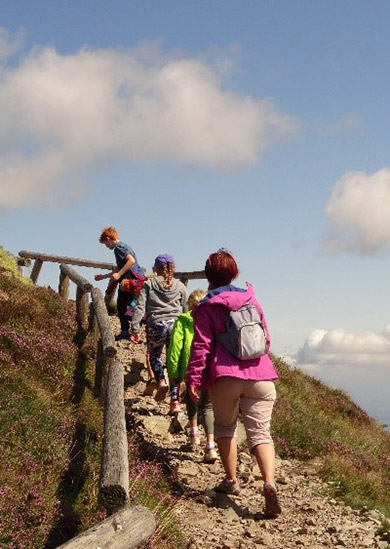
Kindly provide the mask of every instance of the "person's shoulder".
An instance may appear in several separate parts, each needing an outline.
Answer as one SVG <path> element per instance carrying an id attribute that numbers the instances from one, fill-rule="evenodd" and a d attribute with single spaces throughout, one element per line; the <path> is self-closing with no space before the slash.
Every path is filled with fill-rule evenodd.
<path id="1" fill-rule="evenodd" d="M 134 255 L 134 252 L 130 245 L 122 241 L 119 241 L 115 249 L 117 249 L 127 254 Z"/>

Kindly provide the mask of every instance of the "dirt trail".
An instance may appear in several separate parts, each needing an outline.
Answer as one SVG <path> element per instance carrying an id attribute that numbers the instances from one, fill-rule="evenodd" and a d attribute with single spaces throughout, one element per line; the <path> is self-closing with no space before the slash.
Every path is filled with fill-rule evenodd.
<path id="1" fill-rule="evenodd" d="M 241 491 L 237 497 L 216 493 L 213 489 L 223 477 L 223 470 L 219 460 L 211 465 L 203 462 L 204 436 L 199 450 L 192 451 L 185 430 L 177 431 L 178 427 L 185 427 L 186 422 L 184 406 L 175 429 L 168 414 L 169 402 L 157 403 L 153 397 L 142 396 L 147 376 L 145 365 L 145 347 L 143 343 L 136 345 L 121 340 L 118 344 L 118 357 L 125 367 L 125 399 L 127 413 L 151 454 L 178 471 L 178 481 L 174 490 L 179 499 L 175 509 L 177 518 L 188 538 L 188 548 L 193 549 L 248 549 L 269 547 L 273 549 L 287 549 L 299 547 L 318 549 L 323 547 L 355 549 L 364 548 L 385 548 L 389 543 L 375 534 L 383 516 L 378 512 L 365 509 L 354 510 L 322 495 L 326 487 L 317 475 L 318 462 L 304 463 L 277 459 L 276 476 L 283 513 L 275 519 L 267 519 L 263 514 L 262 480 L 257 465 L 249 454 L 244 442 L 245 434 L 242 427 L 239 431 L 240 454 L 238 475 Z M 113 318 L 114 330 L 118 330 L 117 320 Z"/>

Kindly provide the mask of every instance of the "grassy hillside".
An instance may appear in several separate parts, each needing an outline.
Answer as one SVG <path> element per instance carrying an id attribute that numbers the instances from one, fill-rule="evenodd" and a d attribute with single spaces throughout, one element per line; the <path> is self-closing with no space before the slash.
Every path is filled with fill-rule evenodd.
<path id="1" fill-rule="evenodd" d="M 91 395 L 83 371 L 83 362 L 79 351 L 72 341 L 76 332 L 75 315 L 72 307 L 65 306 L 56 294 L 50 290 L 36 287 L 17 275 L 14 259 L 8 254 L 0 250 L 0 450 L 2 457 L 0 464 L 0 548 L 51 548 L 73 536 L 79 527 L 84 528 L 100 518 L 101 512 L 97 503 L 95 486 L 100 464 L 98 439 L 101 431 L 101 414 Z"/>
<path id="2" fill-rule="evenodd" d="M 103 426 L 101 409 L 93 395 L 96 342 L 89 336 L 85 338 L 77 334 L 74 306 L 64 304 L 54 291 L 32 285 L 29 280 L 18 275 L 14 258 L 0 249 L 0 454 L 0 549 L 53 549 L 104 518 L 105 514 L 98 501 L 98 490 Z M 174 523 L 170 510 L 175 503 L 168 481 L 157 463 L 141 461 L 135 437 L 129 435 L 130 503 L 141 503 L 155 512 L 158 526 L 152 545 L 156 548 L 184 547 L 182 535 Z"/>
<path id="3" fill-rule="evenodd" d="M 275 358 L 275 364 L 281 380 L 277 384 L 278 396 L 273 424 L 273 433 L 279 455 L 286 458 L 292 457 L 307 460 L 315 458 L 321 465 L 319 472 L 325 480 L 329 481 L 329 490 L 335 497 L 343 500 L 353 507 L 359 508 L 364 505 L 381 510 L 386 516 L 390 516 L 390 435 L 376 421 L 372 419 L 342 391 L 333 389 L 321 382 L 297 370 L 291 368 L 281 360 Z"/>

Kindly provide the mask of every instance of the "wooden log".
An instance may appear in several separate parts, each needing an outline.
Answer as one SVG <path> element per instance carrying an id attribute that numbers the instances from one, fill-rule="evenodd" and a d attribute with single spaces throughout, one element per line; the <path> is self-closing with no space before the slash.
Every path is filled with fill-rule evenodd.
<path id="1" fill-rule="evenodd" d="M 115 356 L 117 351 L 116 348 L 115 339 L 109 318 L 102 293 L 99 288 L 93 288 L 91 292 L 92 301 L 103 343 L 103 352 L 106 357 L 111 357 Z"/>
<path id="2" fill-rule="evenodd" d="M 94 308 L 92 301 L 91 301 L 89 305 L 89 309 L 88 328 L 88 332 L 91 333 L 94 338 L 97 339 L 100 337 L 100 332 Z"/>
<path id="3" fill-rule="evenodd" d="M 43 262 L 42 260 L 37 258 L 34 263 L 31 273 L 30 277 L 33 283 L 36 284 L 42 267 Z"/>
<path id="4" fill-rule="evenodd" d="M 76 292 L 76 317 L 77 325 L 79 330 L 87 330 L 88 320 L 89 302 L 89 298 L 87 293 L 85 293 L 78 285 Z"/>
<path id="5" fill-rule="evenodd" d="M 88 280 L 83 277 L 68 265 L 62 264 L 60 266 L 60 271 L 65 275 L 69 277 L 71 281 L 75 283 L 83 292 L 90 292 L 94 286 Z"/>
<path id="6" fill-rule="evenodd" d="M 62 298 L 64 302 L 67 302 L 69 298 L 69 289 L 70 281 L 69 277 L 65 273 L 60 270 L 59 284 L 59 288 L 58 292 Z"/>
<path id="7" fill-rule="evenodd" d="M 122 509 L 100 523 L 62 545 L 57 549 L 95 549 L 99 548 L 122 549 L 132 549 L 137 547 L 148 540 L 155 530 L 156 526 L 156 522 L 152 513 L 144 507 L 138 505 L 130 508 L 129 507 Z"/>
<path id="8" fill-rule="evenodd" d="M 17 265 L 21 267 L 30 267 L 31 265 L 31 260 L 26 258 L 17 257 Z"/>
<path id="9" fill-rule="evenodd" d="M 188 280 L 205 279 L 206 279 L 205 271 L 201 271 L 192 271 L 184 272 L 186 271 L 180 272 L 181 271 L 175 272 L 174 277 L 180 279 L 180 280 L 184 279 Z"/>
<path id="10" fill-rule="evenodd" d="M 104 406 L 104 393 L 102 389 L 104 370 L 105 362 L 105 358 L 103 352 L 103 345 L 101 337 L 97 343 L 97 351 L 95 369 L 95 377 L 94 394 L 99 400 L 102 406 Z"/>
<path id="11" fill-rule="evenodd" d="M 124 393 L 124 373 L 122 364 L 114 359 L 109 366 L 106 393 L 104 413 L 104 429 L 103 450 L 101 472 L 100 498 L 103 504 L 106 509 L 114 509 L 124 506 L 128 500 L 129 486 L 128 445 L 125 418 Z"/>
<path id="12" fill-rule="evenodd" d="M 69 257 L 65 256 L 60 256 L 42 253 L 38 252 L 33 252 L 23 250 L 19 252 L 19 256 L 23 258 L 35 259 L 39 259 L 43 261 L 61 263 L 69 265 L 73 265 L 96 268 L 99 269 L 105 269 L 112 270 L 116 268 L 115 264 L 104 262 L 100 262 L 86 259 Z"/>

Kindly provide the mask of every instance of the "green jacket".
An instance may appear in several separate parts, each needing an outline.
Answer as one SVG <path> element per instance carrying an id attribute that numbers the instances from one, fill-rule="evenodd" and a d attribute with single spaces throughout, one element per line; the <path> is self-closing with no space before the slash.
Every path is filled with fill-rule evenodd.
<path id="1" fill-rule="evenodd" d="M 171 336 L 170 342 L 167 353 L 167 367 L 169 379 L 175 379 L 178 381 L 183 381 L 185 377 L 190 355 L 192 341 L 194 333 L 193 318 L 189 311 L 178 316 L 175 322 Z"/>

